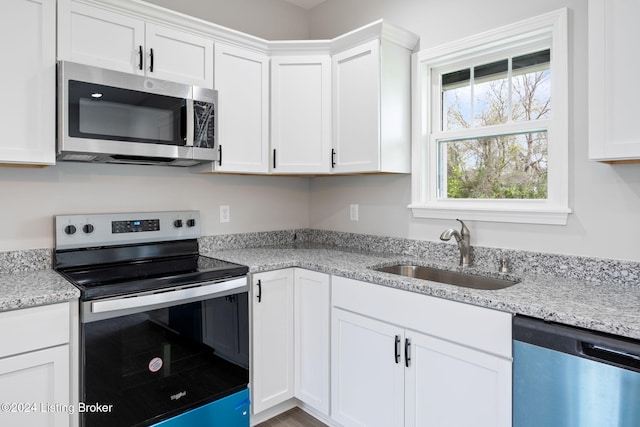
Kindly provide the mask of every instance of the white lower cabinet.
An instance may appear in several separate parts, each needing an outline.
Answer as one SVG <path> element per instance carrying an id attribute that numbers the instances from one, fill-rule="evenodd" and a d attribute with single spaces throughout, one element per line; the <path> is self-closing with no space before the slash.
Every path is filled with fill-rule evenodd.
<path id="1" fill-rule="evenodd" d="M 55 427 L 69 426 L 69 413 L 65 411 L 69 406 L 69 345 L 63 345 L 55 347 L 6 358 L 0 359 L 0 402 L 8 408 L 3 407 L 1 417 L 3 425 L 15 427 Z"/>
<path id="2" fill-rule="evenodd" d="M 70 307 L 69 302 L 23 309 L 0 313 L 0 340 L 3 344 L 0 350 L 0 401 L 3 405 L 0 417 L 0 424 L 15 427 L 66 427 L 77 423 L 77 406 L 74 402 L 77 395 L 77 375 L 72 374 L 71 367 L 77 368 L 71 353 L 77 342 L 72 336 Z"/>
<path id="3" fill-rule="evenodd" d="M 326 274 L 299 268 L 295 268 L 294 277 L 294 311 L 295 367 L 294 371 L 295 385 L 295 397 L 324 415 L 329 416 L 330 394 L 329 386 L 330 380 L 330 276 Z"/>
<path id="4" fill-rule="evenodd" d="M 294 397 L 294 371 L 293 367 L 294 343 L 294 269 L 286 269 L 255 274 L 252 277 L 252 322 L 253 332 L 252 365 L 251 374 L 252 412 L 256 414 Z"/>
<path id="5" fill-rule="evenodd" d="M 404 361 L 395 359 L 396 341 L 399 350 L 403 339 L 401 328 L 363 316 L 334 308 L 332 315 L 332 418 L 344 426 L 390 427 L 404 425 Z"/>
<path id="6" fill-rule="evenodd" d="M 507 427 L 511 425 L 511 314 L 342 278 L 334 277 L 332 281 L 332 418 L 344 426 L 390 427 L 399 426 Z"/>
<path id="7" fill-rule="evenodd" d="M 410 360 L 405 377 L 405 426 L 507 426 L 511 424 L 511 374 L 512 364 L 510 359 L 496 356 L 448 341 L 412 331 L 406 331 L 406 338 L 410 344 Z"/>
<path id="8" fill-rule="evenodd" d="M 252 367 L 251 371 L 252 407 L 254 415 L 296 397 L 307 406 L 324 415 L 329 416 L 329 374 L 330 292 L 329 275 L 298 268 L 281 269 L 252 275 Z"/>

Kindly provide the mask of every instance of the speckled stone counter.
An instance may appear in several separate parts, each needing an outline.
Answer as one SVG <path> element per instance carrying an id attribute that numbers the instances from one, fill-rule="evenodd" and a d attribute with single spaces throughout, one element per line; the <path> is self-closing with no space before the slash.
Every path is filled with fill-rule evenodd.
<path id="1" fill-rule="evenodd" d="M 325 246 L 297 244 L 271 247 L 241 248 L 218 247 L 206 243 L 200 250 L 203 254 L 247 265 L 252 273 L 291 267 L 300 267 L 386 286 L 528 316 L 633 338 L 640 339 L 640 286 L 613 280 L 608 282 L 562 277 L 529 272 L 515 272 L 510 275 L 521 280 L 517 285 L 501 290 L 476 290 L 373 271 L 371 267 L 407 262 L 449 269 L 457 269 L 455 263 L 433 262 L 427 258 L 403 255 L 367 253 L 351 248 L 340 248 Z M 497 275 L 496 270 L 486 269 L 487 274 Z M 472 268 L 470 272 L 481 272 Z"/>
<path id="2" fill-rule="evenodd" d="M 511 268 L 510 276 L 520 279 L 519 283 L 507 289 L 488 291 L 470 289 L 373 271 L 371 267 L 406 262 L 456 270 L 458 251 L 454 244 L 339 232 L 303 229 L 214 236 L 205 236 L 199 240 L 201 253 L 249 266 L 252 273 L 291 267 L 300 267 L 377 284 L 524 315 L 633 338 L 640 339 L 640 263 L 635 262 L 539 253 L 472 246 L 473 266 L 471 272 L 496 275 L 500 261 L 506 258 Z M 79 291 L 50 268 L 52 251 L 44 249 L 0 253 L 0 311 L 72 300 L 79 297 Z"/>
<path id="3" fill-rule="evenodd" d="M 64 279 L 54 271 L 49 269 L 42 270 L 26 271 L 11 273 L 6 273 L 0 274 L 0 312 L 3 311 L 68 301 L 76 299 L 80 296 L 79 290 L 74 286 Z"/>

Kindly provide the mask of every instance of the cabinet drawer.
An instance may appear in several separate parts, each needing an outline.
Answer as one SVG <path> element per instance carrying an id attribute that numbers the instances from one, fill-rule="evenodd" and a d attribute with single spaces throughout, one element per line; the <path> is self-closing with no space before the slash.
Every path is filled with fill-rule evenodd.
<path id="1" fill-rule="evenodd" d="M 513 314 L 402 290 L 335 276 L 332 279 L 332 305 L 376 319 L 433 336 L 508 358 L 512 356 L 511 330 Z"/>
<path id="2" fill-rule="evenodd" d="M 0 350 L 0 358 L 12 355 L 63 344 L 68 343 L 70 334 L 70 312 L 68 303 L 56 304 L 22 309 L 0 313 Z"/>

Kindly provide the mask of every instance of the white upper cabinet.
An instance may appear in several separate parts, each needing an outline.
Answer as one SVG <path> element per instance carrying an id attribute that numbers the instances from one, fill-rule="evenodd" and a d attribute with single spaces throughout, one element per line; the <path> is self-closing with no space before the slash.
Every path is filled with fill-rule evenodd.
<path id="1" fill-rule="evenodd" d="M 271 62 L 271 172 L 281 174 L 329 173 L 331 154 L 331 59 L 328 55 L 292 56 L 273 56 Z"/>
<path id="2" fill-rule="evenodd" d="M 0 142 L 0 164 L 50 165 L 55 163 L 55 78 L 56 74 L 55 47 L 55 31 L 56 17 L 54 0 L 5 0 L 0 3 L 0 26 L 6 36 L 0 39 L 0 50 L 8 61 L 2 68 L 2 79 L 0 83 L 0 92 L 2 96 L 0 103 L 0 126 L 3 130 L 3 136 Z"/>
<path id="3" fill-rule="evenodd" d="M 636 54 L 638 40 L 640 36 L 640 28 L 637 21 L 640 16 L 640 3 L 636 1 L 622 0 L 589 0 L 589 159 L 609 162 L 640 161 L 640 137 L 636 127 L 638 98 L 640 100 L 640 84 L 636 83 L 636 73 L 640 66 L 640 57 Z"/>
<path id="4" fill-rule="evenodd" d="M 221 43 L 215 43 L 215 88 L 218 92 L 218 126 L 219 158 L 213 167 L 219 172 L 256 173 L 267 173 L 269 169 L 268 161 L 269 157 L 269 59 L 266 54 Z M 213 171 L 212 166 L 208 166 L 209 171 Z"/>
<path id="5" fill-rule="evenodd" d="M 213 61 L 214 45 L 213 40 L 189 33 L 160 25 L 146 23 L 145 40 L 148 54 L 145 58 L 149 75 L 156 78 L 180 82 L 208 88 L 213 87 Z"/>
<path id="6" fill-rule="evenodd" d="M 209 88 L 213 86 L 213 40 L 205 37 L 171 27 L 145 21 L 136 17 L 71 0 L 60 0 L 58 7 L 58 58 L 94 66 Z"/>
<path id="7" fill-rule="evenodd" d="M 410 59 L 413 47 L 418 37 L 379 22 L 368 27 L 377 28 L 380 35 L 374 39 L 343 50 L 332 56 L 332 81 L 333 87 L 332 116 L 333 135 L 332 172 L 340 173 L 379 172 L 410 173 Z M 396 36 L 392 40 L 385 37 L 392 30 Z"/>

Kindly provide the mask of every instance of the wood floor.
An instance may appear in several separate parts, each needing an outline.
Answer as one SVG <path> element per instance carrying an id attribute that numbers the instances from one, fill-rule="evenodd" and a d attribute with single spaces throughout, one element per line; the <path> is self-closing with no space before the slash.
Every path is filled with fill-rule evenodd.
<path id="1" fill-rule="evenodd" d="M 326 427 L 326 425 L 299 408 L 294 408 L 275 417 L 257 425 L 256 427 Z"/>

